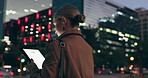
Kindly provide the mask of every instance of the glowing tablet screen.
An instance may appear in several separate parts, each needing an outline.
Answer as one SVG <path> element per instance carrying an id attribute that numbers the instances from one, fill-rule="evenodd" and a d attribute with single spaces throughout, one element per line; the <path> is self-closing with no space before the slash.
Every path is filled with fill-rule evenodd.
<path id="1" fill-rule="evenodd" d="M 26 53 L 29 58 L 29 59 L 33 59 L 35 64 L 36 64 L 39 69 L 42 69 L 42 65 L 45 59 L 44 57 L 38 49 L 23 49 L 25 53 Z"/>

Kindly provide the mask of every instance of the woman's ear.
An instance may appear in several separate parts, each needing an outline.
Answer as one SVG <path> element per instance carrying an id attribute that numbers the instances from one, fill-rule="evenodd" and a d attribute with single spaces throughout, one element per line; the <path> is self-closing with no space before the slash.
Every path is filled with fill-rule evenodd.
<path id="1" fill-rule="evenodd" d="M 67 23 L 67 19 L 66 18 L 62 16 L 62 20 L 63 24 L 66 24 Z"/>

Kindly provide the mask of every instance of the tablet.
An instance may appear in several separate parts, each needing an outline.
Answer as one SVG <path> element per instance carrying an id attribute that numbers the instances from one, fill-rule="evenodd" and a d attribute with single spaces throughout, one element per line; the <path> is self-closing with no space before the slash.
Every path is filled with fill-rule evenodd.
<path id="1" fill-rule="evenodd" d="M 25 56 L 26 54 L 29 59 L 33 59 L 34 63 L 36 64 L 39 69 L 42 69 L 42 65 L 45 59 L 44 57 L 38 49 L 31 49 L 23 48 L 23 52 L 24 50 Z"/>

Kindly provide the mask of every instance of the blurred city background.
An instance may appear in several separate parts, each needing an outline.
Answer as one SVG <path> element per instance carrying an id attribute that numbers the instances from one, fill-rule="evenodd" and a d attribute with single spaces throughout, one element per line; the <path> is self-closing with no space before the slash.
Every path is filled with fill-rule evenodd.
<path id="1" fill-rule="evenodd" d="M 94 67 L 95 74 L 95 78 L 148 78 L 148 7 L 146 4 L 148 1 L 144 0 L 103 0 L 1 0 L 0 3 L 0 78 L 7 78 L 3 76 L 6 76 L 12 78 L 29 78 L 29 72 L 26 66 L 28 61 L 22 54 L 20 48 L 23 47 L 38 48 L 42 52 L 43 56 L 46 52 L 45 48 L 49 41 L 58 37 L 55 33 L 55 29 L 53 23 L 53 15 L 56 10 L 61 6 L 65 4 L 69 4 L 73 5 L 78 8 L 80 12 L 86 16 L 86 22 L 80 24 L 80 29 L 86 41 L 92 46 L 95 66 Z"/>

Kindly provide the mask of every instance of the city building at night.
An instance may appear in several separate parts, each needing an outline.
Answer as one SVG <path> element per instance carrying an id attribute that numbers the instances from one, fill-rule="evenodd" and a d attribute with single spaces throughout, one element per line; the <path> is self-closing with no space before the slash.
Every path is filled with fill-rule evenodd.
<path id="1" fill-rule="evenodd" d="M 92 46 L 93 50 L 95 66 L 97 68 L 103 69 L 106 68 L 110 68 L 115 70 L 117 68 L 127 67 L 131 65 L 132 64 L 136 64 L 136 61 L 138 58 L 136 54 L 139 52 L 138 49 L 139 42 L 140 38 L 138 30 L 138 13 L 126 7 L 111 0 L 73 0 L 69 2 L 69 0 L 53 0 L 53 5 L 51 10 L 51 8 L 29 15 L 22 17 L 17 20 L 12 20 L 15 22 L 8 22 L 4 24 L 4 30 L 6 38 L 9 38 L 10 42 L 17 45 L 23 46 L 27 46 L 36 47 L 45 46 L 46 43 L 57 36 L 54 33 L 54 28 L 52 25 L 52 13 L 53 13 L 61 6 L 65 4 L 69 4 L 73 5 L 79 9 L 81 13 L 85 15 L 86 17 L 86 21 L 84 24 L 80 24 L 80 28 L 87 42 Z M 129 58 L 134 57 L 135 58 L 134 62 L 131 62 Z M 12 29 L 13 31 L 14 32 L 10 33 Z"/>
<path id="2" fill-rule="evenodd" d="M 50 8 L 51 9 L 46 9 L 41 11 L 37 13 L 32 14 L 22 17 L 17 20 L 11 20 L 11 21 L 4 24 L 4 32 L 5 30 L 4 38 L 5 36 L 9 37 L 12 44 L 23 46 L 33 46 L 35 47 L 37 45 L 45 44 L 45 42 L 48 42 L 51 38 L 52 28 L 51 23 L 52 25 L 52 9 Z"/>
<path id="3" fill-rule="evenodd" d="M 139 27 L 140 31 L 140 37 L 142 41 L 148 40 L 148 10 L 147 10 L 144 8 L 139 8 L 135 10 L 138 12 L 138 16 L 140 21 L 139 23 L 140 23 Z"/>

